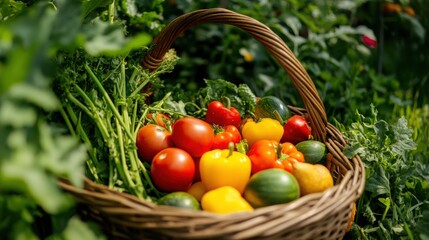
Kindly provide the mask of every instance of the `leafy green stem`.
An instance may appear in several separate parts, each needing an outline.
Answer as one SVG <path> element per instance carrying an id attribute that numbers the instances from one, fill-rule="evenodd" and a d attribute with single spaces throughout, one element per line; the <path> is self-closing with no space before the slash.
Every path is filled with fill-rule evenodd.
<path id="1" fill-rule="evenodd" d="M 65 111 L 63 107 L 61 107 L 61 108 L 64 113 L 64 117 L 65 117 L 73 122 L 73 123 L 76 127 L 76 131 L 80 137 L 81 139 L 87 147 L 87 150 L 90 158 L 86 163 L 94 179 L 97 183 L 101 183 L 100 177 L 99 177 L 97 168 L 96 167 L 97 160 L 96 155 L 94 151 L 94 148 L 88 136 L 82 126 L 80 122 L 80 118 L 78 119 L 75 113 L 69 103 L 65 106 Z M 71 125 L 71 121 L 69 127 L 71 127 L 70 131 L 75 131 Z"/>
<path id="2" fill-rule="evenodd" d="M 91 70 L 87 64 L 84 64 L 84 66 L 86 70 L 89 74 L 93 80 L 100 92 L 102 93 L 103 97 L 106 101 L 109 107 L 115 116 L 118 120 L 120 125 L 125 129 L 126 129 L 126 126 L 121 117 L 115 105 L 109 95 L 104 88 L 99 80 L 95 75 L 93 71 Z M 125 131 L 126 135 L 131 138 L 133 137 L 131 133 L 129 131 Z"/>
<path id="3" fill-rule="evenodd" d="M 109 22 L 111 25 L 114 21 L 115 13 L 115 0 L 112 0 L 111 5 L 110 3 L 108 10 Z"/>

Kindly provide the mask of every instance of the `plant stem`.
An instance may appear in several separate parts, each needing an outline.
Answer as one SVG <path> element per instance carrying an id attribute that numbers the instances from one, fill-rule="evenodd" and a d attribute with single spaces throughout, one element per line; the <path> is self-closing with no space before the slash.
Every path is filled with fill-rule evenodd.
<path id="1" fill-rule="evenodd" d="M 116 128 L 119 147 L 119 156 L 121 164 L 119 165 L 124 175 L 124 176 L 123 180 L 126 182 L 129 187 L 129 188 L 137 197 L 142 198 L 142 196 L 140 192 L 138 192 L 128 170 L 124 146 L 124 140 L 121 128 L 119 124 L 119 120 L 115 117 L 116 124 Z"/>
<path id="2" fill-rule="evenodd" d="M 111 99 L 109 95 L 104 88 L 101 83 L 86 63 L 84 66 L 86 70 L 89 74 L 93 80 L 100 92 L 102 93 L 103 97 L 106 101 L 109 107 L 115 116 L 118 120 L 120 125 L 125 129 L 126 129 L 126 126 L 122 119 L 120 114 L 119 114 L 118 110 L 115 105 Z M 133 137 L 131 133 L 129 131 L 125 131 L 126 135 L 130 138 L 132 138 Z"/>
<path id="3" fill-rule="evenodd" d="M 109 22 L 111 25 L 114 21 L 115 13 L 115 0 L 112 0 L 112 2 L 109 6 L 108 10 Z"/>
<path id="4" fill-rule="evenodd" d="M 76 133 L 72 125 L 71 121 L 69 117 L 65 111 L 63 105 L 61 105 L 59 109 L 60 113 L 64 120 L 68 129 L 70 132 L 72 136 L 76 136 Z"/>
<path id="5" fill-rule="evenodd" d="M 101 181 L 96 166 L 98 163 L 94 149 L 92 144 L 82 126 L 80 123 L 80 119 L 78 119 L 75 113 L 71 107 L 69 103 L 66 106 L 66 111 L 62 108 L 61 108 L 64 113 L 65 117 L 67 117 L 67 119 L 71 119 L 71 120 L 76 127 L 76 130 L 82 141 L 86 144 L 88 153 L 89 155 L 89 160 L 86 161 L 86 163 L 92 176 L 97 183 L 101 183 Z M 73 127 L 71 125 L 71 121 L 70 123 L 71 131 L 75 132 L 74 131 Z"/>

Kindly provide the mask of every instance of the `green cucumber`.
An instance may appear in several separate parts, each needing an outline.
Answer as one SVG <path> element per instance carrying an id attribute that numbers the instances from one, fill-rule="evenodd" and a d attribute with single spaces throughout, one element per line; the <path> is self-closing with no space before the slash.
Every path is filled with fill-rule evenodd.
<path id="1" fill-rule="evenodd" d="M 188 209 L 195 210 L 199 210 L 201 209 L 200 204 L 196 198 L 192 195 L 188 193 L 179 191 L 178 192 L 174 192 L 166 194 L 157 201 L 158 205 L 165 205 L 178 207 Z"/>
<path id="2" fill-rule="evenodd" d="M 319 141 L 313 140 L 307 140 L 299 143 L 295 145 L 298 151 L 300 151 L 304 156 L 304 161 L 308 163 L 312 163 L 313 164 L 318 163 L 325 157 L 326 153 L 326 148 L 325 144 Z"/>
<path id="3" fill-rule="evenodd" d="M 250 179 L 245 189 L 244 194 L 244 198 L 255 208 L 267 206 L 276 204 L 280 204 L 287 203 L 296 199 L 300 197 L 300 188 L 298 182 L 294 176 L 290 173 L 282 169 L 273 168 L 269 169 L 263 170 L 254 174 Z"/>
<path id="4" fill-rule="evenodd" d="M 291 114 L 289 110 L 282 100 L 276 97 L 272 96 L 266 96 L 261 98 L 256 102 L 255 109 L 255 114 L 256 118 L 270 118 L 274 119 L 279 120 L 278 117 L 282 118 L 281 119 L 281 123 L 285 122 L 290 116 L 291 118 Z"/>

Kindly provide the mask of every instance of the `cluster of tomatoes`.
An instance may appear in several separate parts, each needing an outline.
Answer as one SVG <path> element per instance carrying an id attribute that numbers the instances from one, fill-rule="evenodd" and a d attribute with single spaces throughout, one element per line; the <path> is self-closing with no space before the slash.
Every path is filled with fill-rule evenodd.
<path id="1" fill-rule="evenodd" d="M 152 180 L 158 189 L 166 192 L 187 191 L 193 183 L 201 181 L 201 173 L 205 174 L 205 182 L 219 181 L 220 176 L 214 176 L 217 167 L 225 169 L 230 167 L 221 162 L 227 157 L 213 151 L 216 150 L 228 150 L 231 154 L 238 151 L 247 156 L 251 163 L 251 174 L 270 168 L 281 168 L 291 172 L 293 161 L 305 161 L 302 153 L 296 150 L 294 144 L 309 139 L 311 135 L 311 129 L 305 117 L 298 115 L 291 116 L 283 123 L 276 119 L 267 117 L 248 119 L 242 119 L 240 114 L 234 107 L 224 104 L 219 101 L 212 101 L 207 107 L 207 112 L 204 119 L 192 117 L 184 117 L 172 122 L 167 115 L 159 113 L 152 118 L 157 119 L 156 123 L 143 126 L 138 133 L 136 141 L 139 158 L 151 164 L 150 171 Z M 232 172 L 240 175 L 240 163 L 235 166 L 231 166 Z M 200 165 L 200 161 L 205 153 L 205 161 L 213 161 L 209 164 Z"/>

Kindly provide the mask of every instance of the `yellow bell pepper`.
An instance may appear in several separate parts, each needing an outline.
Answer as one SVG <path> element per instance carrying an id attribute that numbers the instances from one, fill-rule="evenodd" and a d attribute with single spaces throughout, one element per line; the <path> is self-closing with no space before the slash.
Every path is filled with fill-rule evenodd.
<path id="1" fill-rule="evenodd" d="M 201 203 L 202 209 L 209 212 L 221 214 L 228 214 L 237 212 L 250 211 L 254 210 L 252 206 L 241 196 L 241 193 L 234 188 L 229 186 L 225 186 L 223 187 L 217 188 L 213 190 L 209 191 L 202 196 Z"/>
<path id="2" fill-rule="evenodd" d="M 209 191 L 224 186 L 229 186 L 233 187 L 239 191 L 242 194 L 250 178 L 251 172 L 251 163 L 250 159 L 247 155 L 234 150 L 234 146 L 231 142 L 229 149 L 220 150 L 218 149 L 212 150 L 204 153 L 200 160 L 199 167 L 201 180 L 208 192 Z"/>
<path id="3" fill-rule="evenodd" d="M 284 129 L 280 122 L 277 120 L 269 118 L 261 118 L 259 122 L 250 121 L 246 122 L 242 128 L 242 137 L 247 140 L 249 147 L 251 147 L 256 141 L 265 139 L 266 140 L 272 140 L 280 142 L 284 132 Z"/>

